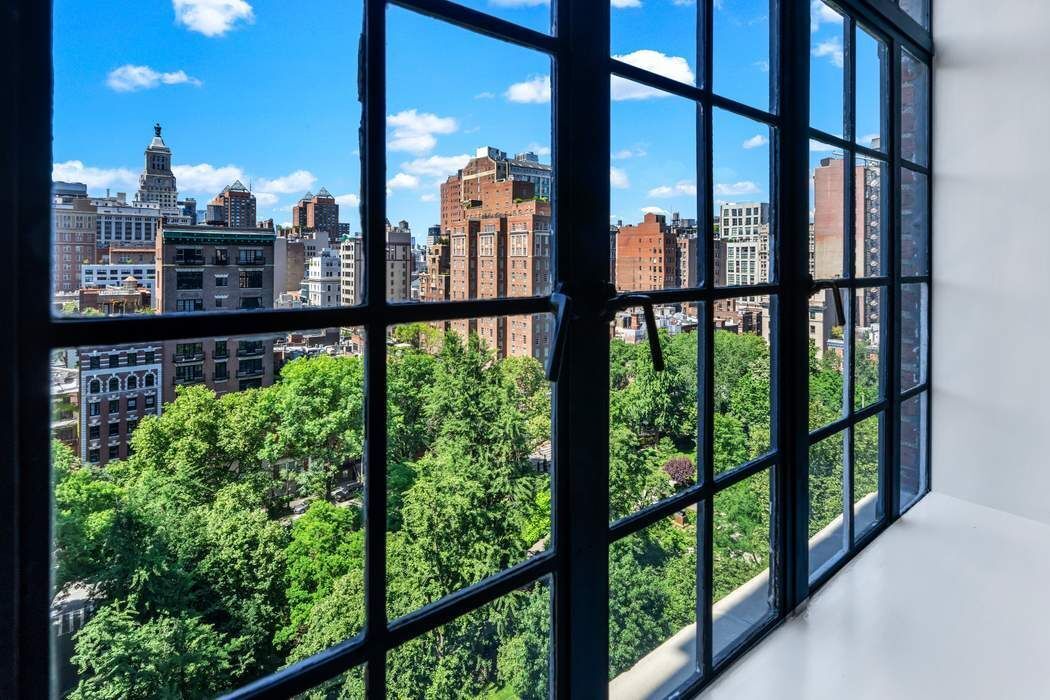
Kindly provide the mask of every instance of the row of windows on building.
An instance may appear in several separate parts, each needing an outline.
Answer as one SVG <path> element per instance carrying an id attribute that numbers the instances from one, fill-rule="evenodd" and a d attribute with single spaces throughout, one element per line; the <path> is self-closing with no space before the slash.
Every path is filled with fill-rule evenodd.
<path id="1" fill-rule="evenodd" d="M 154 350 L 147 350 L 142 352 L 141 361 L 137 351 L 129 351 L 125 353 L 111 353 L 105 356 L 96 354 L 88 357 L 88 369 L 102 369 L 102 360 L 106 359 L 106 366 L 110 368 L 115 368 L 121 366 L 133 367 L 142 364 L 147 365 L 155 363 L 156 354 Z"/>
<path id="2" fill-rule="evenodd" d="M 88 402 L 88 414 L 90 418 L 96 418 L 101 416 L 103 402 L 98 400 L 93 400 Z M 107 413 L 111 416 L 120 414 L 120 398 L 112 398 L 106 401 Z M 156 395 L 151 393 L 143 396 L 143 409 L 155 409 L 157 399 Z M 130 396 L 125 399 L 126 407 L 126 412 L 132 413 L 138 410 L 138 396 Z"/>
<path id="3" fill-rule="evenodd" d="M 202 290 L 204 286 L 204 271 L 196 271 L 176 270 L 176 290 Z M 263 285 L 263 272 L 259 270 L 241 270 L 238 275 L 239 289 L 261 289 Z M 229 274 L 215 274 L 214 279 L 214 287 L 229 287 Z"/>
<path id="4" fill-rule="evenodd" d="M 178 247 L 175 251 L 174 264 L 179 265 L 202 265 L 207 264 L 202 247 Z M 241 248 L 238 250 L 237 265 L 265 265 L 267 261 L 263 249 Z M 210 264 L 217 265 L 227 265 L 231 263 L 228 248 L 216 248 Z"/>
<path id="5" fill-rule="evenodd" d="M 139 377 L 133 374 L 126 377 L 122 383 L 120 377 L 110 377 L 105 384 L 105 390 L 110 393 L 114 392 L 135 390 L 140 388 L 150 388 L 156 385 L 156 376 L 152 373 L 146 373 L 141 379 L 141 386 Z M 98 394 L 103 392 L 103 382 L 99 379 L 93 379 L 89 382 L 88 389 L 88 394 Z"/>

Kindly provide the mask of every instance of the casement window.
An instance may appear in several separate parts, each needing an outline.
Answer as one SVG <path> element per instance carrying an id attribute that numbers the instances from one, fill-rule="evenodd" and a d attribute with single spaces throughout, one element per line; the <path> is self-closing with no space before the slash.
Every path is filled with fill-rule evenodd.
<path id="1" fill-rule="evenodd" d="M 11 250 L 27 292 L 19 295 L 16 458 L 1 461 L 20 488 L 10 511 L 30 521 L 3 534 L 19 554 L 17 680 L 26 693 L 49 683 L 50 557 L 64 545 L 49 540 L 48 387 L 51 350 L 135 344 L 160 348 L 158 413 L 133 426 L 128 436 L 138 448 L 124 460 L 148 476 L 100 464 L 100 451 L 85 444 L 62 454 L 91 464 L 105 489 L 127 487 L 142 510 L 98 521 L 150 525 L 150 518 L 171 518 L 140 537 L 159 538 L 147 552 L 189 551 L 177 538 L 193 516 L 195 544 L 232 541 L 222 526 L 256 527 L 260 543 L 225 574 L 252 573 L 176 614 L 136 598 L 101 598 L 89 565 L 57 583 L 98 592 L 91 630 L 118 631 L 129 626 L 201 639 L 179 694 L 288 697 L 311 691 L 361 697 L 439 695 L 587 698 L 603 687 L 621 697 L 639 660 L 674 645 L 677 666 L 668 690 L 687 697 L 705 687 L 929 490 L 930 42 L 927 6 L 920 1 L 752 2 L 754 23 L 745 24 L 718 0 L 666 5 L 679 15 L 561 0 L 525 8 L 449 0 L 370 0 L 337 4 L 340 20 L 311 26 L 316 44 L 336 46 L 343 63 L 336 84 L 352 92 L 360 72 L 360 162 L 350 148 L 332 149 L 326 167 L 363 176 L 359 191 L 339 198 L 361 218 L 362 302 L 352 307 L 271 309 L 273 300 L 252 294 L 218 308 L 202 299 L 176 300 L 178 315 L 91 318 L 51 314 L 51 256 L 41 245 Z M 23 59 L 10 81 L 28 118 L 17 120 L 21 157 L 40 160 L 15 174 L 20 200 L 39 202 L 12 231 L 50 225 L 52 67 L 57 95 L 74 82 L 105 82 L 79 72 L 82 61 L 52 59 L 85 39 L 56 22 L 51 56 L 51 3 L 20 0 L 23 25 L 13 40 Z M 387 217 L 410 200 L 431 203 L 434 222 L 451 235 L 446 276 L 452 299 L 396 299 L 388 289 Z M 533 284 L 509 290 L 501 252 L 487 221 L 507 188 L 543 184 L 544 195 L 512 204 L 541 209 L 534 245 L 510 233 L 510 256 L 532 256 Z M 437 156 L 452 133 L 501 125 L 491 149 L 465 158 Z M 261 577 L 274 585 L 275 615 L 252 636 L 238 626 Z M 287 557 L 319 547 L 338 564 L 323 581 L 280 569 Z M 123 645 L 109 645 L 75 683 L 113 683 Z M 544 169 L 538 182 L 513 180 L 514 154 L 498 150 L 530 143 Z M 177 164 L 191 123 L 163 127 Z M 236 263 L 267 268 L 268 248 L 237 248 Z M 239 288 L 262 290 L 273 271 L 239 272 Z M 483 105 L 488 124 L 469 123 L 453 103 Z M 175 264 L 205 264 L 202 248 L 177 248 Z M 479 78 L 477 56 L 500 68 L 499 84 Z M 263 4 L 250 24 L 239 17 L 226 29 L 266 28 Z M 203 286 L 200 272 L 176 271 L 176 287 Z M 240 343 L 228 370 L 226 340 L 241 337 L 281 340 Z M 345 47 L 362 27 L 361 66 Z M 412 75 L 424 73 L 435 89 L 410 91 Z M 205 93 L 189 85 L 163 85 L 189 99 Z M 499 254 L 500 264 L 486 269 L 477 257 Z M 214 79 L 200 67 L 184 83 Z M 423 71 L 436 54 L 443 71 Z"/>

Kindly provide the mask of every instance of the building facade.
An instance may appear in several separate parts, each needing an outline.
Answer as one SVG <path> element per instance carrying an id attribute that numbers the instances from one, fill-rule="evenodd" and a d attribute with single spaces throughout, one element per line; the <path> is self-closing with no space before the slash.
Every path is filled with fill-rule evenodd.
<path id="1" fill-rule="evenodd" d="M 163 226 L 157 238 L 156 249 L 157 270 L 155 308 L 162 313 L 212 310 L 272 308 L 274 304 L 274 234 L 258 228 L 237 229 L 226 227 L 192 226 Z M 163 392 L 165 402 L 173 400 L 178 385 L 204 384 L 221 394 L 253 387 L 270 385 L 273 381 L 273 338 L 266 336 L 257 337 L 192 339 L 164 342 L 163 364 L 165 380 Z"/>
<path id="2" fill-rule="evenodd" d="M 616 251 L 616 288 L 621 291 L 647 291 L 679 287 L 679 255 L 678 244 L 666 222 L 666 218 L 663 214 L 647 213 L 640 224 L 621 226 L 617 234 Z"/>
<path id="3" fill-rule="evenodd" d="M 56 195 L 52 204 L 52 228 L 54 239 L 52 270 L 53 292 L 75 292 L 80 283 L 82 269 L 97 262 L 98 254 L 96 243 L 97 209 L 93 203 L 85 197 Z"/>
<path id="4" fill-rule="evenodd" d="M 308 259 L 306 275 L 302 282 L 300 297 L 304 304 L 316 308 L 332 307 L 340 305 L 341 290 L 340 267 L 341 261 L 339 251 L 325 248 L 317 255 Z"/>
<path id="5" fill-rule="evenodd" d="M 163 348 L 161 343 L 84 348 L 78 351 L 79 384 L 81 392 L 79 411 L 79 451 L 81 460 L 86 464 L 103 465 L 110 461 L 127 458 L 130 454 L 130 437 L 142 418 L 151 415 L 159 415 L 162 409 L 161 389 L 164 377 L 161 359 Z"/>
<path id="6" fill-rule="evenodd" d="M 81 270 L 81 287 L 103 287 L 123 284 L 128 277 L 133 277 L 138 285 L 146 289 L 153 295 L 155 288 L 156 269 L 153 263 L 140 264 L 117 265 L 103 264 L 84 265 Z"/>

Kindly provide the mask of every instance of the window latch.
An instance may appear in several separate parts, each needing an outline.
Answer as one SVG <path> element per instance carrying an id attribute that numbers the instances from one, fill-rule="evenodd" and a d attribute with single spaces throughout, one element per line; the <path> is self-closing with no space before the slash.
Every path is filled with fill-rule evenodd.
<path id="1" fill-rule="evenodd" d="M 560 374 L 565 342 L 567 333 L 568 319 L 571 313 L 572 297 L 562 291 L 556 291 L 550 295 L 550 302 L 555 314 L 555 331 L 553 337 L 553 345 L 547 357 L 545 371 L 547 380 L 551 382 L 556 381 Z"/>
<path id="2" fill-rule="evenodd" d="M 617 296 L 614 301 L 642 307 L 645 321 L 647 337 L 654 369 L 659 372 L 664 371 L 665 365 L 656 322 L 652 297 L 642 294 L 625 294 Z"/>
<path id="3" fill-rule="evenodd" d="M 842 326 L 846 326 L 846 318 L 843 304 L 841 296 L 842 285 L 840 280 L 826 280 L 816 281 L 811 275 L 810 280 L 810 293 L 811 295 L 821 290 L 833 290 L 833 295 L 837 325 Z"/>

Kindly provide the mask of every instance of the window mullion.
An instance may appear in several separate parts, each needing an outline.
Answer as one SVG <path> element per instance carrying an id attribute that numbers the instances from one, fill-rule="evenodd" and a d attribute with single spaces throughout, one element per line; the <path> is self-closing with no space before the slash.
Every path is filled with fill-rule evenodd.
<path id="1" fill-rule="evenodd" d="M 778 20 L 779 32 L 777 63 L 782 126 L 777 138 L 775 179 L 777 188 L 780 230 L 777 239 L 781 286 L 778 310 L 776 342 L 777 367 L 772 403 L 777 416 L 777 443 L 781 456 L 777 466 L 776 493 L 777 552 L 779 560 L 778 613 L 784 616 L 808 595 L 808 394 L 808 231 L 809 223 L 808 200 L 808 148 L 810 31 L 808 3 L 781 2 Z"/>
<path id="2" fill-rule="evenodd" d="M 899 517 L 900 508 L 899 493 L 901 452 L 899 443 L 900 383 L 899 330 L 901 326 L 900 291 L 901 262 L 899 253 L 900 247 L 901 225 L 899 184 L 902 161 L 900 152 L 901 132 L 901 44 L 895 37 L 889 45 L 889 64 L 890 88 L 888 93 L 890 120 L 888 151 L 890 158 L 888 196 L 887 200 L 892 219 L 890 236 L 883 235 L 884 242 L 890 246 L 889 257 L 892 282 L 887 288 L 888 322 L 884 370 L 887 374 L 885 385 L 888 399 L 885 426 L 885 440 L 886 450 L 883 456 L 883 479 L 886 491 L 884 503 L 886 517 L 891 521 Z"/>
<path id="3" fill-rule="evenodd" d="M 562 50 L 555 56 L 553 70 L 554 131 L 553 166 L 557 177 L 554 203 L 556 283 L 573 296 L 575 319 L 569 324 L 561 375 L 553 387 L 554 536 L 558 562 L 555 577 L 554 627 L 555 631 L 554 697 L 562 699 L 599 696 L 608 682 L 608 632 L 609 598 L 608 571 L 609 484 L 608 467 L 609 421 L 609 326 L 603 315 L 609 283 L 610 117 L 610 4 L 560 1 L 555 4 L 556 28 Z"/>
<path id="4" fill-rule="evenodd" d="M 366 672 L 366 692 L 368 698 L 384 698 L 386 681 L 385 659 L 388 642 L 386 591 L 386 472 L 386 322 L 381 314 L 370 314 L 366 329 L 365 368 L 365 603 L 366 616 L 365 637 L 369 654 Z M 365 250 L 365 304 L 371 312 L 385 309 L 386 207 L 385 167 L 386 51 L 386 0 L 364 0 L 363 67 L 359 67 L 363 94 L 362 125 L 361 135 L 363 204 L 361 211 Z"/>

